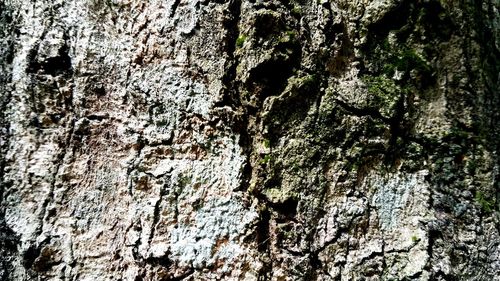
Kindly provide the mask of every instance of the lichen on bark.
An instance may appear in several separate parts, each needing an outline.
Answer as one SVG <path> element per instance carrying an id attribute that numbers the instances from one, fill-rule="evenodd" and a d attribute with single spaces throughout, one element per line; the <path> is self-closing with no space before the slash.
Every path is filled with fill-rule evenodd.
<path id="1" fill-rule="evenodd" d="M 500 274 L 499 157 L 499 21 L 497 1 L 392 0 L 372 1 L 323 0 L 261 1 L 204 1 L 198 0 L 142 1 L 121 0 L 45 1 L 5 0 L 0 6 L 0 280 L 17 280 L 496 280 Z"/>

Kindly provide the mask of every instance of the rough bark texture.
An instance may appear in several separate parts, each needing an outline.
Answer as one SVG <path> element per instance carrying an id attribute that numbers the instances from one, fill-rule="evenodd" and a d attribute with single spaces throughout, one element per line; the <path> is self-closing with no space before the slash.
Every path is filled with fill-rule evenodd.
<path id="1" fill-rule="evenodd" d="M 498 0 L 294 0 L 290 1 L 126 0 L 4 0 L 0 2 L 0 280 L 500 280 L 499 145 L 500 4 Z"/>

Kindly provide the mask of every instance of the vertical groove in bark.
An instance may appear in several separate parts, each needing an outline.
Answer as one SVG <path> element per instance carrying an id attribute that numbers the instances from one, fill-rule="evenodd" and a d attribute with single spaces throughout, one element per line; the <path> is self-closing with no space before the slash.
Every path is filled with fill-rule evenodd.
<path id="1" fill-rule="evenodd" d="M 14 57 L 14 16 L 12 11 L 4 2 L 0 2 L 0 280 L 8 280 L 10 273 L 13 269 L 12 261 L 17 254 L 18 236 L 9 226 L 5 221 L 5 206 L 3 203 L 5 190 L 9 187 L 9 182 L 5 178 L 6 168 L 6 157 L 9 147 L 10 126 L 8 113 L 9 111 L 9 104 L 11 97 L 12 61 Z"/>

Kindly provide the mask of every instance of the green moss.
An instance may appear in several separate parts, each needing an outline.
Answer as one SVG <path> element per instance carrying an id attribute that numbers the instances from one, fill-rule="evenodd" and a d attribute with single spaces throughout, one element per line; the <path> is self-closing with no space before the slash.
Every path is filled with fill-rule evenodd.
<path id="1" fill-rule="evenodd" d="M 297 32 L 293 30 L 288 30 L 284 32 L 279 39 L 279 42 L 283 43 L 287 43 L 294 42 L 298 36 L 297 37 Z"/>
<path id="2" fill-rule="evenodd" d="M 404 94 L 407 89 L 403 89 L 397 85 L 395 83 L 392 79 L 390 79 L 383 75 L 377 76 L 371 76 L 367 75 L 362 77 L 362 81 L 366 84 L 368 92 L 371 94 L 370 101 L 370 106 L 375 107 L 380 109 L 381 113 L 387 117 L 390 117 L 392 110 L 394 109 L 401 94 Z"/>
<path id="3" fill-rule="evenodd" d="M 371 76 L 367 75 L 362 78 L 362 80 L 367 86 L 368 90 L 370 93 L 380 97 L 391 96 L 397 95 L 399 88 L 394 82 L 393 80 L 381 75 L 382 76 Z"/>
<path id="4" fill-rule="evenodd" d="M 360 162 L 362 161 L 358 160 L 356 161 L 350 162 L 347 166 L 347 171 L 352 172 L 357 171 L 359 168 Z"/>
<path id="5" fill-rule="evenodd" d="M 318 79 L 317 78 L 315 75 L 307 75 L 309 76 L 305 76 L 302 81 L 304 82 L 302 83 L 306 85 L 308 84 L 312 84 L 316 83 Z"/>
<path id="6" fill-rule="evenodd" d="M 258 162 L 263 165 L 269 163 L 271 160 L 271 155 L 267 154 Z"/>
<path id="7" fill-rule="evenodd" d="M 262 144 L 264 144 L 262 145 L 266 148 L 270 148 L 270 140 L 268 139 L 264 139 Z"/>
<path id="8" fill-rule="evenodd" d="M 395 71 L 398 71 L 405 72 L 407 76 L 410 71 L 415 70 L 422 76 L 430 76 L 432 72 L 431 68 L 425 60 L 413 49 L 404 49 L 394 53 L 388 57 L 382 68 L 383 73 L 390 76 L 394 75 Z M 390 51 L 390 46 L 387 41 L 383 46 L 384 50 L 386 48 Z"/>
<path id="9" fill-rule="evenodd" d="M 478 165 L 477 160 L 473 158 L 468 161 L 466 167 L 468 173 L 474 175 L 478 167 Z"/>
<path id="10" fill-rule="evenodd" d="M 288 80 L 288 84 L 287 88 L 291 90 L 307 90 L 309 86 L 310 87 L 313 86 L 317 83 L 317 79 L 315 75 L 304 75 L 306 76 L 297 77 L 293 77 Z"/>
<path id="11" fill-rule="evenodd" d="M 192 181 L 191 177 L 187 176 L 181 176 L 178 181 L 178 182 L 181 187 L 185 187 L 189 185 Z"/>
<path id="12" fill-rule="evenodd" d="M 241 36 L 240 34 L 236 40 L 236 47 L 239 48 L 243 47 L 245 40 L 246 42 L 247 37 L 245 35 L 241 34 Z"/>
<path id="13" fill-rule="evenodd" d="M 484 211 L 489 213 L 493 211 L 494 210 L 495 202 L 494 198 L 488 198 L 483 192 L 479 191 L 477 191 L 475 195 L 475 199 L 476 201 L 481 207 Z"/>
<path id="14" fill-rule="evenodd" d="M 291 168 L 292 172 L 296 174 L 300 172 L 301 171 L 301 167 L 298 163 L 294 163 Z"/>
<path id="15" fill-rule="evenodd" d="M 415 243 L 418 242 L 419 239 L 418 238 L 416 235 L 414 235 L 410 238 L 413 240 L 411 241 Z"/>
<path id="16" fill-rule="evenodd" d="M 297 37 L 297 32 L 293 30 L 288 30 L 287 32 L 286 30 L 286 34 L 289 38 L 291 42 L 292 41 Z"/>
<path id="17" fill-rule="evenodd" d="M 422 73 L 428 73 L 431 71 L 429 65 L 417 54 L 415 50 L 411 49 L 406 49 L 408 50 L 404 50 L 400 56 L 399 60 L 396 61 L 396 65 L 398 69 L 398 70 L 407 71 L 414 69 Z"/>
<path id="18" fill-rule="evenodd" d="M 302 8 L 300 6 L 296 5 L 294 5 L 294 7 L 292 9 L 292 14 L 298 15 L 298 16 L 302 15 Z"/>
<path id="19" fill-rule="evenodd" d="M 388 38 L 385 38 L 382 42 L 380 47 L 381 47 L 382 50 L 387 53 L 390 53 L 392 48 Z"/>

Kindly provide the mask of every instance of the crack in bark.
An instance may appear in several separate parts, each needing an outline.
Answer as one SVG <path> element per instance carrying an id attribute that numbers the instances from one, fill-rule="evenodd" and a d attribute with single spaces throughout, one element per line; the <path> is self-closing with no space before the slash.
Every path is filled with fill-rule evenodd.
<path id="1" fill-rule="evenodd" d="M 55 186 L 57 181 L 57 177 L 60 173 L 62 167 L 64 163 L 64 159 L 67 154 L 72 142 L 74 134 L 75 126 L 75 122 L 73 118 L 69 125 L 69 131 L 68 135 L 63 144 L 61 144 L 62 150 L 57 157 L 55 162 L 55 167 L 54 171 L 51 176 L 50 190 L 49 191 L 41 206 L 42 210 L 39 218 L 40 220 L 40 225 L 36 232 L 36 236 L 42 235 L 45 220 L 48 219 L 47 214 L 47 209 L 50 202 L 54 200 L 54 196 Z"/>
<path id="2" fill-rule="evenodd" d="M 173 18 L 180 3 L 180 0 L 174 0 L 173 5 L 172 3 L 170 14 L 170 18 Z"/>
<path id="3" fill-rule="evenodd" d="M 373 107 L 367 108 L 358 108 L 349 104 L 346 102 L 339 99 L 335 99 L 335 102 L 342 107 L 342 108 L 356 116 L 360 117 L 364 117 L 368 116 L 381 121 L 387 124 L 390 124 L 390 118 L 384 117 L 377 109 Z"/>
<path id="4" fill-rule="evenodd" d="M 165 195 L 166 191 L 163 186 L 162 186 L 160 190 L 160 196 L 156 203 L 155 203 L 153 215 L 153 222 L 151 226 L 151 229 L 148 241 L 148 243 L 151 247 L 152 238 L 153 239 L 155 234 L 156 228 L 159 222 L 160 218 L 160 213 L 161 209 L 160 206 L 163 200 L 163 196 Z"/>

